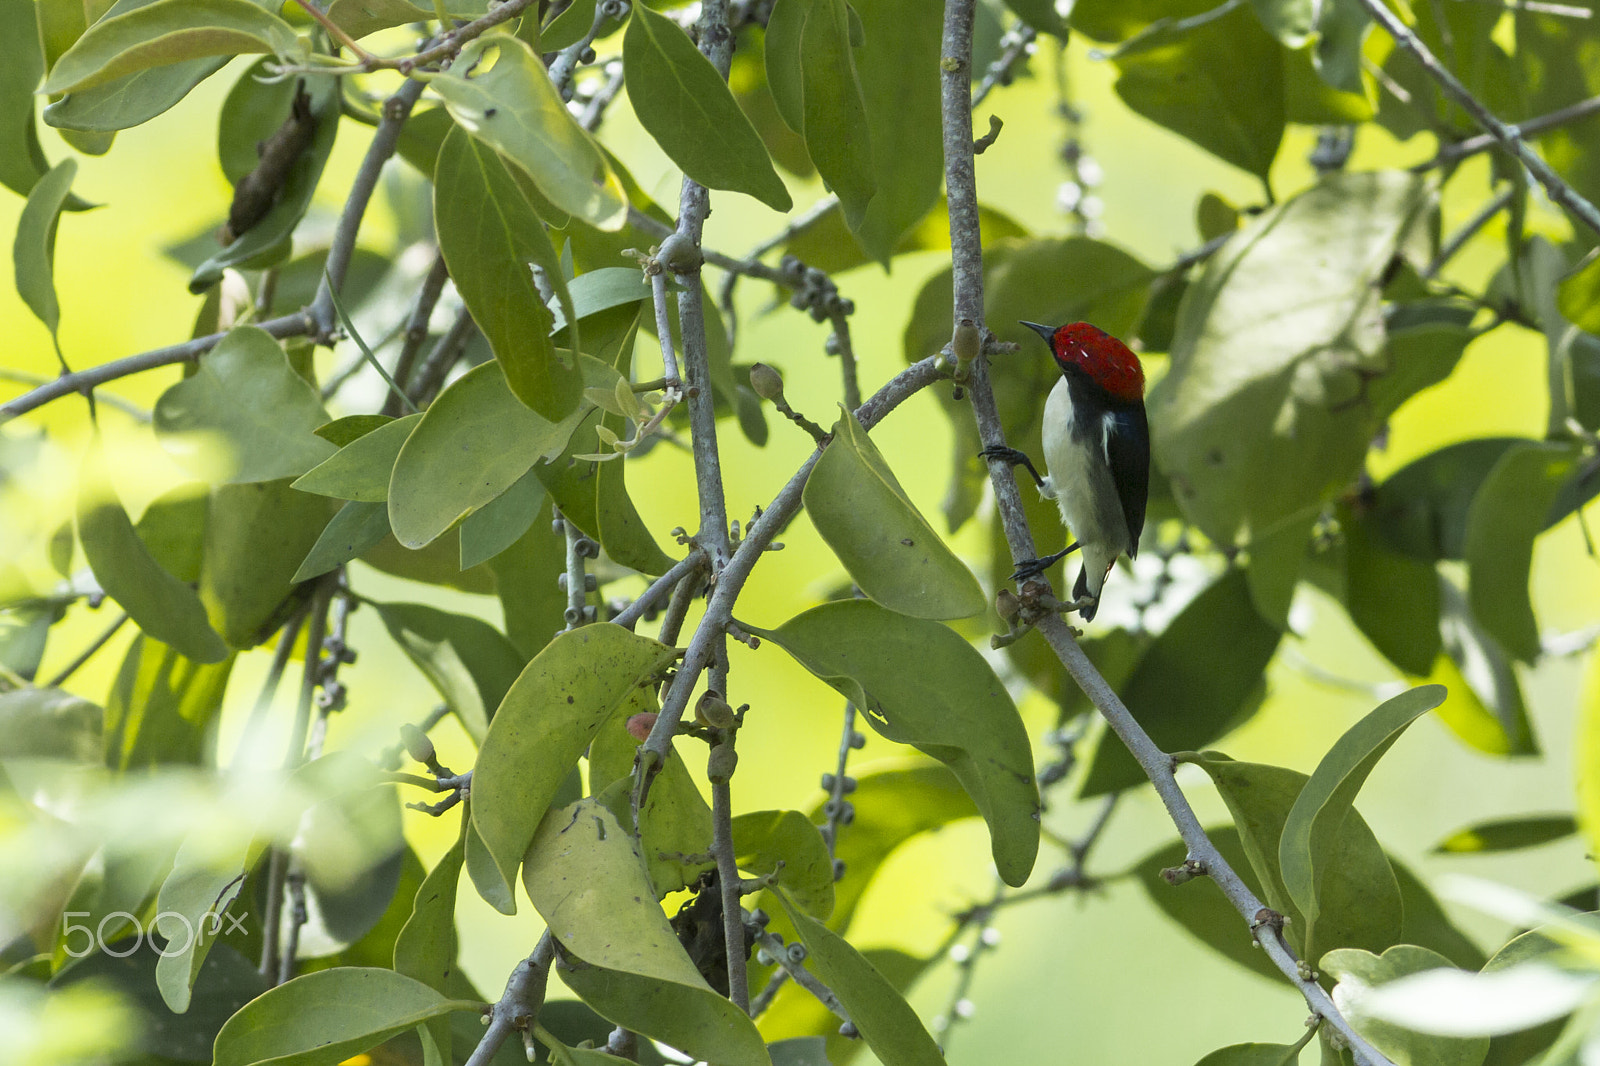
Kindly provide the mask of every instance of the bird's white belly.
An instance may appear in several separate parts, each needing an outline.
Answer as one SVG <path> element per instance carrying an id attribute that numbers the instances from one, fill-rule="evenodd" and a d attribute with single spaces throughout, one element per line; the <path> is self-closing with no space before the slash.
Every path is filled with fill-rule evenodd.
<path id="1" fill-rule="evenodd" d="M 1072 403 L 1066 378 L 1056 383 L 1047 400 L 1042 423 L 1042 448 L 1047 470 L 1047 494 L 1055 497 L 1064 523 L 1081 546 L 1092 589 L 1097 596 L 1102 579 L 1118 554 L 1127 552 L 1131 544 L 1124 515 L 1101 444 L 1105 426 L 1086 427 L 1089 436 L 1079 444 L 1072 441 L 1077 411 Z"/>

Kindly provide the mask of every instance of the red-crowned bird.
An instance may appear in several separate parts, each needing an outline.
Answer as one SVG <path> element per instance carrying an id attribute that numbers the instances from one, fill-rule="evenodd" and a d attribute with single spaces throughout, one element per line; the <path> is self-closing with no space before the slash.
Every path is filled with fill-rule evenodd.
<path id="1" fill-rule="evenodd" d="M 1023 452 L 1003 447 L 984 449 L 983 456 L 1026 466 L 1045 497 L 1057 500 L 1062 519 L 1076 541 L 1055 555 L 1023 562 L 1012 576 L 1018 582 L 1038 575 L 1073 550 L 1081 550 L 1084 564 L 1074 587 L 1074 599 L 1086 603 L 1079 611 L 1085 622 L 1093 619 L 1106 578 L 1120 553 L 1135 558 L 1145 518 L 1149 474 L 1150 442 L 1144 402 L 1144 375 L 1137 356 L 1117 338 L 1082 321 L 1056 327 L 1022 321 L 1044 339 L 1062 373 L 1046 400 L 1042 423 L 1042 445 L 1048 477 L 1041 477 Z"/>

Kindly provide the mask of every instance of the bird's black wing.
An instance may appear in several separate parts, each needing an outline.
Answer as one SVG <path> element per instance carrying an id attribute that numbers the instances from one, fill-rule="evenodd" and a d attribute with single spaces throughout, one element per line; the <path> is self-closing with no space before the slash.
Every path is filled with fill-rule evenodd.
<path id="1" fill-rule="evenodd" d="M 1112 473 L 1131 540 L 1130 557 L 1135 556 L 1144 523 L 1148 494 L 1150 453 L 1148 423 L 1143 405 L 1131 405 L 1113 409 L 1107 413 L 1103 440 L 1106 461 Z"/>

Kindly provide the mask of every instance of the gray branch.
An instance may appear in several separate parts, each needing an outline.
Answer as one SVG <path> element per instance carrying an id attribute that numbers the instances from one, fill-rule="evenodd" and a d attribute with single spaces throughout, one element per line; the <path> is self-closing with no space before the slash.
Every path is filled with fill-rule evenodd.
<path id="1" fill-rule="evenodd" d="M 1394 1066 L 1349 1025 L 1321 986 L 1301 973 L 1300 963 L 1274 926 L 1259 924 L 1265 908 L 1210 842 L 1173 776 L 1173 760 L 1154 744 L 1072 637 L 1069 627 L 1059 616 L 1048 612 L 1036 625 L 1065 667 L 1134 757 L 1155 788 L 1193 859 L 1202 860 L 1227 898 L 1252 927 L 1257 938 L 1273 962 L 1301 991 L 1311 1009 L 1336 1029 L 1348 1042 L 1359 1065 Z M 969 320 L 983 332 L 982 254 L 973 163 L 969 93 L 974 0 L 946 0 L 941 73 L 947 184 L 950 210 L 955 323 Z M 991 459 L 989 466 L 997 507 L 1014 560 L 1019 562 L 1036 555 L 1018 489 L 1009 464 Z M 984 446 L 1003 444 L 1003 433 L 986 372 L 986 358 L 980 355 L 974 365 L 969 393 Z"/>
<path id="2" fill-rule="evenodd" d="M 548 929 L 541 937 L 533 952 L 513 969 L 501 998 L 490 1010 L 488 1027 L 464 1066 L 487 1066 L 513 1032 L 529 1032 L 544 1002 L 550 968 L 555 956 L 555 946 Z"/>
<path id="3" fill-rule="evenodd" d="M 1398 45 L 1411 53 L 1440 87 L 1486 131 L 1516 157 L 1543 186 L 1552 201 L 1566 208 L 1595 233 L 1600 234 L 1600 209 L 1577 192 L 1528 146 L 1518 128 L 1502 122 L 1459 81 L 1432 53 L 1427 47 L 1389 8 L 1382 0 L 1359 0 L 1372 18 L 1385 28 Z"/>

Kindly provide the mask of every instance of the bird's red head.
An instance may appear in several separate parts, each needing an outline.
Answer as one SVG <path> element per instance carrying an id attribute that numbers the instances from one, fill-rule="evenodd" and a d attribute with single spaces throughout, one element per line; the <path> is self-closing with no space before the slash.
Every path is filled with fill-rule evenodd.
<path id="1" fill-rule="evenodd" d="M 1071 367 L 1081 371 L 1113 397 L 1124 402 L 1142 402 L 1144 394 L 1144 377 L 1141 365 L 1136 355 L 1116 337 L 1086 322 L 1076 322 L 1053 328 L 1030 322 L 1022 322 L 1041 336 L 1051 348 L 1054 358 L 1064 371 Z"/>

